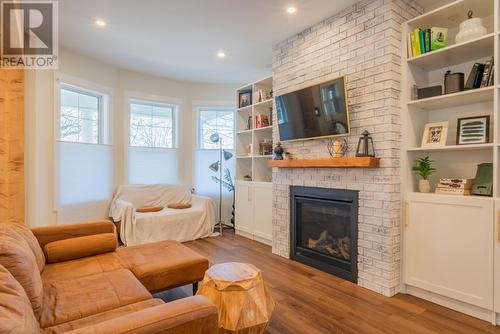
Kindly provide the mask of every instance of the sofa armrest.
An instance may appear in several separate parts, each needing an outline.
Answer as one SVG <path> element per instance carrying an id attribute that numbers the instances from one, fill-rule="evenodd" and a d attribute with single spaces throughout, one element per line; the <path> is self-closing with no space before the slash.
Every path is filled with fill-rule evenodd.
<path id="1" fill-rule="evenodd" d="M 37 239 L 42 249 L 43 249 L 45 245 L 51 242 L 85 236 L 106 233 L 115 233 L 115 226 L 111 221 L 105 220 L 98 221 L 94 221 L 72 224 L 53 225 L 34 228 L 31 230 Z"/>
<path id="2" fill-rule="evenodd" d="M 216 306 L 203 296 L 194 296 L 155 306 L 124 316 L 112 319 L 91 326 L 80 328 L 66 333 L 69 334 L 117 334 L 121 333 L 134 334 L 158 333 L 179 334 L 187 333 L 198 334 L 214 334 L 218 333 L 218 312 Z"/>

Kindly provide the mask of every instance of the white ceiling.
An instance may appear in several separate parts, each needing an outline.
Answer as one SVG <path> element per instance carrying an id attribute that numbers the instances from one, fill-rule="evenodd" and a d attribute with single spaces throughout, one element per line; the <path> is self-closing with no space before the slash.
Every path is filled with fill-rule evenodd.
<path id="1" fill-rule="evenodd" d="M 63 47 L 116 66 L 136 71 L 187 81 L 221 83 L 237 83 L 254 81 L 271 74 L 272 50 L 273 45 L 285 39 L 357 2 L 357 0 L 144 0 L 60 0 L 59 5 L 60 29 L 60 42 Z M 96 18 L 104 19 L 108 25 L 104 28 L 99 28 L 93 24 Z M 291 5 L 297 7 L 297 13 L 290 15 L 285 12 L 286 8 Z M 222 60 L 216 58 L 216 52 L 223 49 L 228 56 Z"/>

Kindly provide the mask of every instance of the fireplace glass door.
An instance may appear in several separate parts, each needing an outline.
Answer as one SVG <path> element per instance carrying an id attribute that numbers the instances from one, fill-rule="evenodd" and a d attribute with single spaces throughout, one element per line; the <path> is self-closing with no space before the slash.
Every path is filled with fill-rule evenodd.
<path id="1" fill-rule="evenodd" d="M 298 227 L 298 246 L 345 261 L 350 262 L 351 258 L 350 252 L 351 236 L 351 205 L 345 203 L 320 200 L 314 200 L 301 198 L 297 198 L 297 217 L 301 223 Z"/>
<path id="2" fill-rule="evenodd" d="M 309 187 L 292 186 L 290 200 L 291 215 L 290 220 L 290 258 L 312 266 L 353 282 L 357 282 L 357 255 L 358 249 L 357 245 L 358 231 L 358 191 L 341 189 L 333 189 Z"/>

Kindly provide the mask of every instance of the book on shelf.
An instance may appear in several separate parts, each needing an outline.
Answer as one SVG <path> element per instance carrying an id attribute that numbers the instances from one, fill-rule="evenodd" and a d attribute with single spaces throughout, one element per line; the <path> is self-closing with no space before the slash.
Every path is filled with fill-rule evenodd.
<path id="1" fill-rule="evenodd" d="M 463 189 L 445 188 L 441 188 L 437 187 L 435 191 L 435 193 L 441 194 L 458 195 L 471 195 L 471 189 Z"/>
<path id="2" fill-rule="evenodd" d="M 420 28 L 418 32 L 419 34 L 419 38 L 420 54 L 422 54 L 426 53 L 425 46 L 425 34 L 423 30 L 421 29 Z"/>
<path id="3" fill-rule="evenodd" d="M 470 195 L 472 190 L 473 182 L 474 184 L 474 179 L 458 178 L 441 178 L 435 190 L 436 193 L 444 194 L 459 195 Z"/>
<path id="4" fill-rule="evenodd" d="M 408 39 L 407 43 L 408 47 L 408 53 L 410 57 L 414 57 L 436 50 L 440 49 L 447 46 L 447 40 L 448 28 L 431 27 L 433 28 L 418 28 L 411 31 L 408 35 Z"/>
<path id="5" fill-rule="evenodd" d="M 487 87 L 493 85 L 494 73 L 494 57 L 491 57 L 485 64 L 481 63 L 475 63 L 472 68 L 470 72 L 467 80 L 463 89 L 467 90 Z"/>
<path id="6" fill-rule="evenodd" d="M 259 128 L 266 127 L 270 125 L 269 120 L 269 118 L 267 114 L 259 114 L 255 116 L 255 128 Z"/>
<path id="7" fill-rule="evenodd" d="M 485 87 L 490 86 L 490 79 L 491 81 L 493 75 L 494 57 L 492 57 L 486 62 L 483 74 L 482 79 L 480 86 L 481 88 Z"/>
<path id="8" fill-rule="evenodd" d="M 472 186 L 475 180 L 476 179 L 466 178 L 440 178 L 439 184 L 461 184 L 468 185 Z"/>
<path id="9" fill-rule="evenodd" d="M 485 67 L 485 64 L 479 63 L 475 63 L 472 68 L 469 74 L 468 78 L 464 87 L 465 90 L 468 90 L 480 87 Z"/>
<path id="10" fill-rule="evenodd" d="M 448 30 L 447 28 L 433 27 L 429 30 L 431 30 L 431 51 L 437 50 L 443 48 L 447 46 L 447 42 Z"/>

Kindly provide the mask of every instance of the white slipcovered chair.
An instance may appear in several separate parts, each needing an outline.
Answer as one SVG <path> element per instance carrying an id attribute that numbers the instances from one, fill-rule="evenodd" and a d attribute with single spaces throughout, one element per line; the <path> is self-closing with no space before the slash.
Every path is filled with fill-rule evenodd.
<path id="1" fill-rule="evenodd" d="M 164 240 L 176 240 L 181 242 L 188 241 L 210 236 L 212 234 L 215 223 L 215 211 L 214 203 L 210 198 L 191 194 L 190 186 L 179 185 L 157 184 L 155 185 L 123 185 L 118 188 L 111 203 L 110 216 L 116 222 L 120 222 L 120 238 L 124 244 L 128 246 Z M 145 207 L 162 207 L 162 211 L 152 212 L 137 212 L 137 209 Z M 191 208 L 183 209 L 171 209 L 166 207 L 171 204 L 191 204 Z"/>

